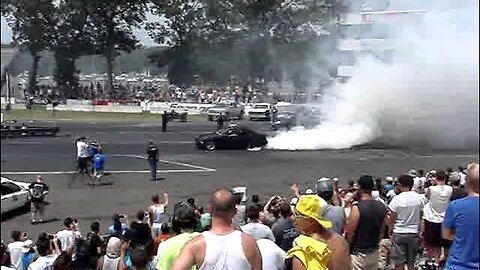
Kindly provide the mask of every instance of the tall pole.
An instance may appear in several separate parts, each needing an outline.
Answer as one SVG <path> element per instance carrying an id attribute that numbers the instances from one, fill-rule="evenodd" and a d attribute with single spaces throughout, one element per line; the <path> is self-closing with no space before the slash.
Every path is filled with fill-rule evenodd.
<path id="1" fill-rule="evenodd" d="M 12 110 L 11 109 L 11 94 L 10 79 L 10 75 L 7 71 L 6 73 L 6 79 L 7 97 L 7 102 L 5 110 L 8 111 Z"/>

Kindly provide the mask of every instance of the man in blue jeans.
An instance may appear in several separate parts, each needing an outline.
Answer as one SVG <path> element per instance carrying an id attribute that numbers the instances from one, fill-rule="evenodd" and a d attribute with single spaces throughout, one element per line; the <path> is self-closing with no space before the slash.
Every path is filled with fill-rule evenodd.
<path id="1" fill-rule="evenodd" d="M 151 141 L 150 141 L 146 151 L 148 158 L 150 168 L 151 176 L 151 181 L 156 181 L 157 179 L 156 175 L 157 171 L 157 163 L 159 159 L 159 154 L 157 146 Z"/>
<path id="2" fill-rule="evenodd" d="M 479 165 L 475 164 L 468 168 L 467 182 L 468 196 L 451 202 L 447 208 L 443 225 L 442 238 L 449 240 L 453 240 L 450 250 L 445 269 L 480 269 L 479 256 L 479 242 L 478 240 L 480 236 L 479 231 L 480 223 L 479 219 L 480 213 L 479 209 L 480 205 L 479 195 L 480 191 L 479 184 Z"/>

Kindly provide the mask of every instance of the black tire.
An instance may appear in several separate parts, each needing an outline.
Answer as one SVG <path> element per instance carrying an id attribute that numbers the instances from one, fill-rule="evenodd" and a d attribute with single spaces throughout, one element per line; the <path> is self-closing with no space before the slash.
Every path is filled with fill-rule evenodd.
<path id="1" fill-rule="evenodd" d="M 206 150 L 210 151 L 214 151 L 216 148 L 215 142 L 213 141 L 207 141 L 205 144 L 205 146 Z"/>

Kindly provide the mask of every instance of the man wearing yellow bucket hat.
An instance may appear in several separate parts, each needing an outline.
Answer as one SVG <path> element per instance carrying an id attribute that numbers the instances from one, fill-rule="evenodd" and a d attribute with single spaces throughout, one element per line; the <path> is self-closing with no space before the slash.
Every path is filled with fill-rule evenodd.
<path id="1" fill-rule="evenodd" d="M 301 195 L 295 207 L 294 216 L 295 225 L 302 234 L 294 240 L 293 247 L 287 253 L 285 257 L 288 265 L 294 270 L 305 269 L 309 270 L 312 269 L 318 270 L 329 269 L 348 269 L 349 265 L 348 244 L 344 238 L 328 229 L 332 227 L 332 223 L 324 218 L 324 213 L 328 203 L 317 195 Z"/>

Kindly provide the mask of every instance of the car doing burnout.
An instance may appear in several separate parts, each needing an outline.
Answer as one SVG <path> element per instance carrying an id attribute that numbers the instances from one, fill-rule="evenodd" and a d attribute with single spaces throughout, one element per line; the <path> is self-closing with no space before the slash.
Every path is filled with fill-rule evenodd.
<path id="1" fill-rule="evenodd" d="M 266 145 L 267 143 L 266 135 L 258 133 L 247 128 L 245 128 L 234 125 L 235 126 L 230 126 L 226 129 L 211 133 L 198 136 L 195 140 L 196 146 L 200 149 L 205 149 L 211 151 L 217 149 L 245 149 L 249 148 L 262 147 Z"/>

